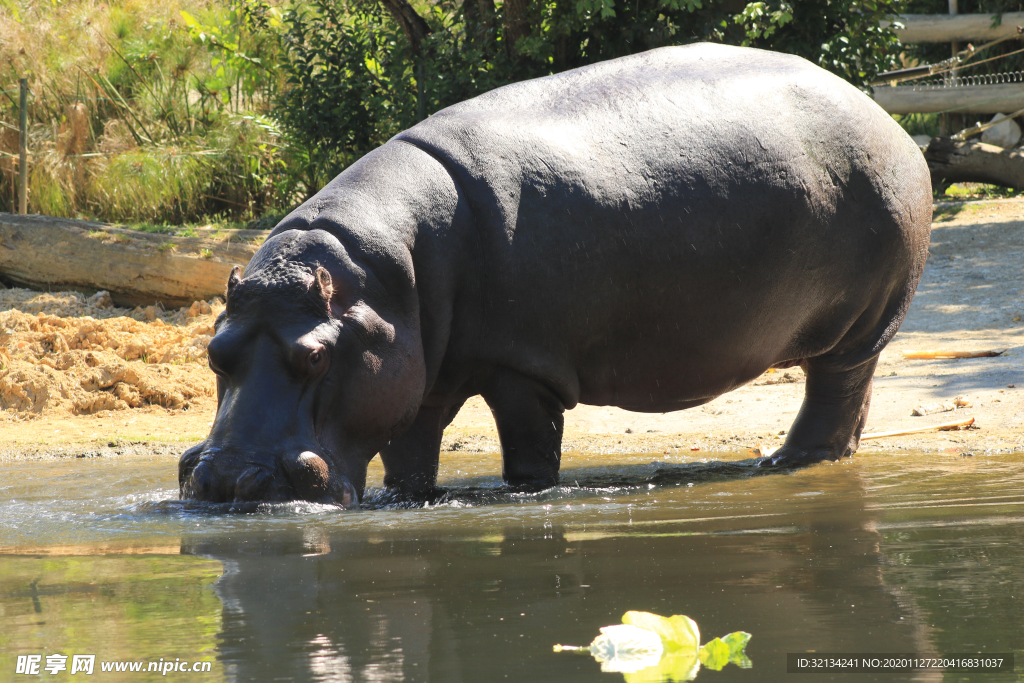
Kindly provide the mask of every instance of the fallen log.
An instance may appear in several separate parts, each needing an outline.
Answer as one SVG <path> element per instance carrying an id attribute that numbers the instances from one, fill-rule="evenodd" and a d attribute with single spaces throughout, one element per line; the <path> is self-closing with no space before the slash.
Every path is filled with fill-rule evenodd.
<path id="1" fill-rule="evenodd" d="M 949 138 L 934 137 L 923 154 L 928 164 L 934 186 L 940 186 L 958 182 L 973 182 L 994 184 L 1014 188 L 1024 188 L 1024 153 L 1015 149 L 1007 150 L 980 142 L 970 141 L 956 141 Z"/>
<path id="2" fill-rule="evenodd" d="M 159 302 L 169 309 L 223 294 L 232 266 L 246 264 L 270 231 L 199 229 L 197 238 L 139 232 L 100 223 L 34 215 L 26 216 L 0 213 L 0 279 L 7 284 L 42 290 L 72 290 L 92 294 L 99 290 L 109 291 L 115 303 L 122 306 L 151 305 Z"/>

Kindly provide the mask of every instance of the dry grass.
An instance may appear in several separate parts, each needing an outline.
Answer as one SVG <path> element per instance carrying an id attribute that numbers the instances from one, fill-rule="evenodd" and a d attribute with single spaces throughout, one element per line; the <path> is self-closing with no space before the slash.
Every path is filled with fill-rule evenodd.
<path id="1" fill-rule="evenodd" d="M 214 62 L 221 54 L 190 36 L 180 15 L 183 10 L 211 24 L 222 24 L 228 16 L 228 7 L 204 0 L 116 0 L 106 3 L 89 0 L 72 0 L 60 4 L 13 0 L 0 0 L 0 91 L 0 120 L 10 126 L 18 123 L 17 84 L 21 75 L 30 75 L 30 211 L 63 217 L 84 217 L 123 222 L 182 222 L 220 214 L 251 221 L 281 198 L 265 173 L 276 164 L 278 131 L 260 116 L 269 109 L 269 94 L 277 87 L 271 70 L 262 96 L 244 98 L 230 87 L 232 74 Z M 15 205 L 17 133 L 0 127 L 0 211 Z"/>

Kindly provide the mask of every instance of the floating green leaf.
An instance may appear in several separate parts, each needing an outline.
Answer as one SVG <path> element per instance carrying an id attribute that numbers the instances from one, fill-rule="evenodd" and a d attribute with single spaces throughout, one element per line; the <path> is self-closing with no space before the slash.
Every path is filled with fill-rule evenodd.
<path id="1" fill-rule="evenodd" d="M 710 669 L 718 671 L 728 664 L 730 653 L 729 647 L 721 638 L 715 638 L 700 648 L 699 653 L 699 659 L 704 666 Z"/>
<path id="2" fill-rule="evenodd" d="M 745 648 L 751 638 L 751 634 L 746 632 L 738 631 L 725 636 L 721 640 L 729 646 L 729 661 L 741 668 L 751 668 L 752 663 L 745 652 Z"/>

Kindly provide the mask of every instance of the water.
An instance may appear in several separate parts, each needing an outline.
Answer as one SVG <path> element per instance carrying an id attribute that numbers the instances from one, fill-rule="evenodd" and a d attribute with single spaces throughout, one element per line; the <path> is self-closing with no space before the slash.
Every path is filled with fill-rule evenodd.
<path id="1" fill-rule="evenodd" d="M 306 504 L 266 507 L 249 513 L 177 502 L 173 459 L 95 459 L 4 464 L 0 487 L 0 680 L 33 680 L 14 674 L 18 654 L 69 654 L 96 654 L 96 680 L 156 680 L 159 673 L 100 673 L 102 661 L 211 662 L 210 673 L 167 673 L 169 679 L 252 681 L 622 681 L 622 674 L 603 673 L 590 657 L 551 652 L 555 643 L 585 645 L 628 610 L 686 614 L 698 621 L 705 641 L 740 629 L 754 634 L 747 650 L 754 667 L 699 672 L 700 681 L 777 681 L 786 677 L 786 652 L 1016 652 L 1017 673 L 816 674 L 808 680 L 1024 681 L 1024 454 L 974 455 L 875 452 L 837 465 L 821 465 L 791 474 L 762 475 L 746 463 L 720 465 L 664 460 L 667 456 L 565 456 L 562 488 L 535 495 L 508 495 L 497 487 L 498 458 L 468 454 L 448 459 L 441 475 L 451 494 L 427 508 L 401 509 L 374 493 L 370 510 L 347 512 Z M 64 671 L 46 680 L 80 680 Z"/>

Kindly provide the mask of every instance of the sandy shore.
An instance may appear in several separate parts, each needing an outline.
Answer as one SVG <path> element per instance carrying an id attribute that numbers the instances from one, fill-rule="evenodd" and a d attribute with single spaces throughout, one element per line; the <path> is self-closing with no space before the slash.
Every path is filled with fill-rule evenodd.
<path id="1" fill-rule="evenodd" d="M 913 428 L 974 416 L 976 429 L 922 434 L 868 441 L 861 448 L 953 450 L 960 452 L 1024 450 L 1024 207 L 1024 201 L 1004 200 L 936 205 L 930 255 L 918 293 L 902 329 L 882 355 L 875 378 L 868 432 Z M 664 414 L 637 414 L 613 408 L 580 406 L 566 413 L 564 450 L 598 453 L 645 452 L 692 453 L 745 450 L 759 443 L 778 446 L 799 408 L 804 389 L 803 372 L 796 368 L 764 375 L 755 382 L 693 410 Z M 89 414 L 7 414 L 0 426 L 0 459 L 154 452 L 173 455 L 205 436 L 215 412 L 215 398 L 200 396 L 191 400 L 186 410 L 149 406 Z M 450 458 L 462 452 L 491 452 L 499 450 L 493 421 L 484 402 L 476 399 L 469 401 L 446 432 L 444 446 Z M 1007 349 L 1000 357 L 954 360 L 907 360 L 904 351 L 930 349 L 969 351 Z M 969 407 L 922 417 L 911 416 L 915 406 L 952 402 L 957 396 L 970 403 Z M 198 363 L 194 372 L 209 372 Z"/>

